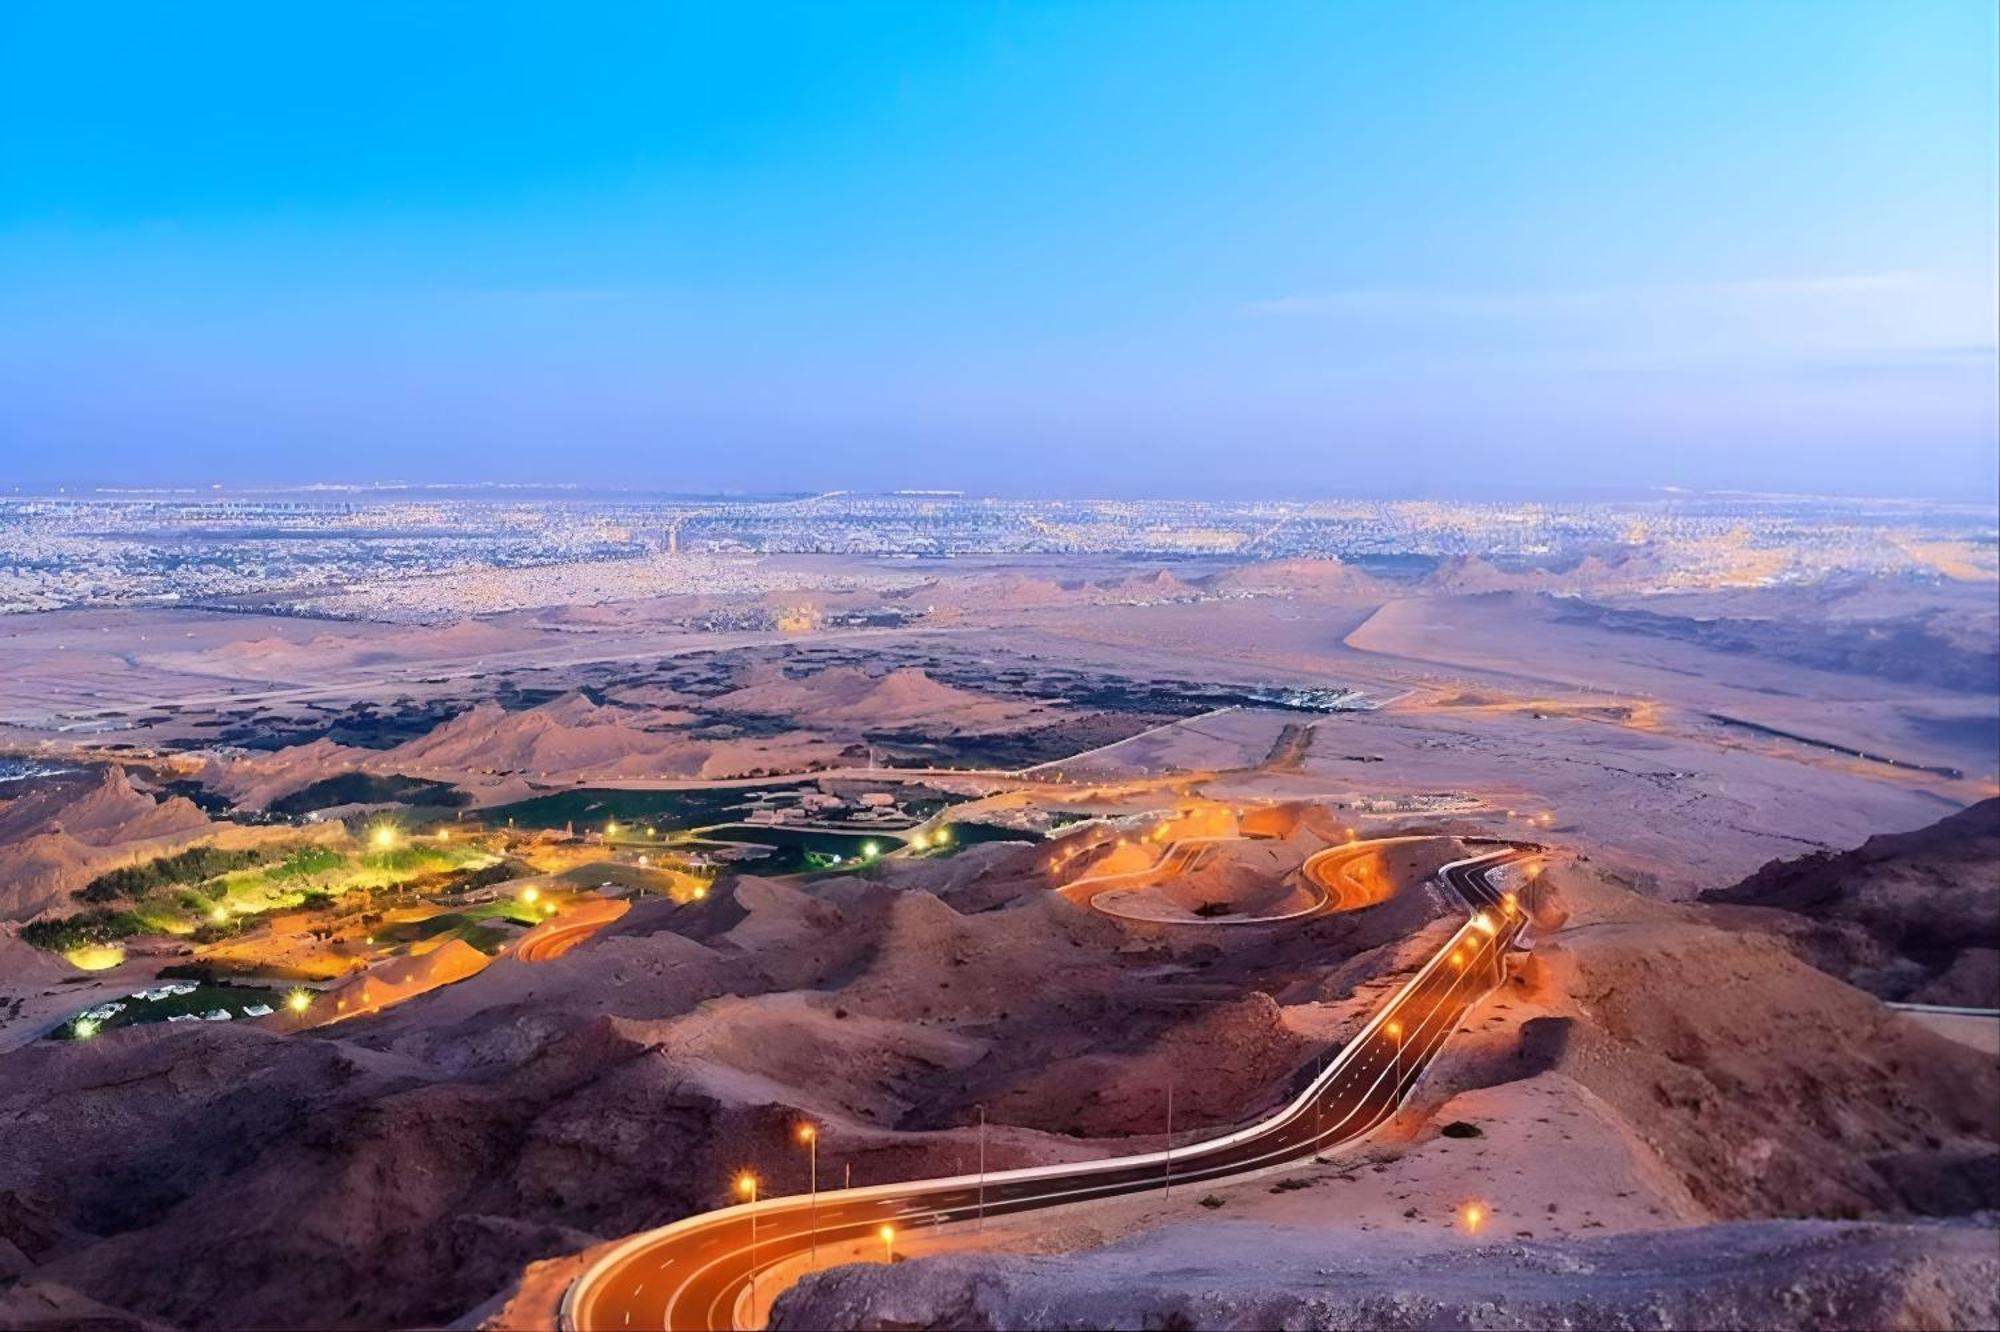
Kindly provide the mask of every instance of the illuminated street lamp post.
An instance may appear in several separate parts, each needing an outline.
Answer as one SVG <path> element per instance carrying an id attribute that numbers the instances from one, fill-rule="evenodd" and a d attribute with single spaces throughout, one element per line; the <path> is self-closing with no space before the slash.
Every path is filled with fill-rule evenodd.
<path id="1" fill-rule="evenodd" d="M 1400 1063 L 1404 1029 L 1400 1020 L 1392 1020 L 1386 1024 L 1385 1029 L 1394 1043 L 1394 1053 L 1393 1058 L 1394 1078 L 1392 1102 L 1400 1103 L 1401 1085 Z"/>
<path id="2" fill-rule="evenodd" d="M 750 1215 L 752 1246 L 752 1268 L 749 1275 L 750 1313 L 752 1322 L 756 1321 L 758 1258 L 758 1233 L 756 1204 L 758 1189 L 758 1181 L 754 1175 L 746 1171 L 737 1176 L 736 1185 L 738 1193 L 745 1197 L 752 1207 Z"/>
<path id="3" fill-rule="evenodd" d="M 809 1228 L 810 1238 L 810 1252 L 809 1265 L 816 1270 L 817 1239 L 817 1132 L 814 1125 L 806 1123 L 800 1125 L 797 1131 L 798 1139 L 808 1147 L 810 1160 Z"/>
<path id="4" fill-rule="evenodd" d="M 894 1259 L 893 1243 L 896 1231 L 892 1225 L 884 1224 L 880 1228 L 878 1233 L 885 1246 L 885 1263 L 893 1263 Z"/>

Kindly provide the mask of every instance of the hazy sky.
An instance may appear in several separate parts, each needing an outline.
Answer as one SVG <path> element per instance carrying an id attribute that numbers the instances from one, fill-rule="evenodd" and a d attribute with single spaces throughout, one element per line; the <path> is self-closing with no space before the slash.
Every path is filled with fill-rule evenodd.
<path id="1" fill-rule="evenodd" d="M 1992 496 L 1996 483 L 1996 29 L 1989 0 L 1355 4 L 515 4 L 11 3 L 0 6 L 0 480 L 11 483 L 575 478 L 681 489 L 939 486 L 1038 494 L 1370 494 L 1657 485 Z"/>

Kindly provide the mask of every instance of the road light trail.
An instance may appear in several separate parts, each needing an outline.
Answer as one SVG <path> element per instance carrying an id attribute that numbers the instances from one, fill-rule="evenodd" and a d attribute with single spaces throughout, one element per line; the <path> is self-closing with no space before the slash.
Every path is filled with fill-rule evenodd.
<path id="1" fill-rule="evenodd" d="M 777 1292 L 768 1274 L 819 1246 L 880 1237 L 888 1205 L 902 1226 L 950 1224 L 1162 1189 L 1168 1179 L 1183 1187 L 1241 1177 L 1306 1159 L 1364 1137 L 1392 1117 L 1470 1009 L 1498 981 L 1499 961 L 1525 925 L 1523 913 L 1491 879 L 1502 867 L 1530 857 L 1532 850 L 1510 845 L 1445 866 L 1438 875 L 1470 917 L 1341 1050 L 1299 1096 L 1272 1117 L 1241 1131 L 1161 1152 L 969 1176 L 820 1192 L 811 1203 L 805 1196 L 772 1198 L 696 1216 L 629 1238 L 591 1266 L 563 1297 L 560 1320 L 565 1329 L 658 1328 L 673 1330 L 731 1328 L 754 1276 L 758 1312 L 767 1311 Z M 649 1282 L 664 1256 L 674 1265 L 670 1282 Z"/>

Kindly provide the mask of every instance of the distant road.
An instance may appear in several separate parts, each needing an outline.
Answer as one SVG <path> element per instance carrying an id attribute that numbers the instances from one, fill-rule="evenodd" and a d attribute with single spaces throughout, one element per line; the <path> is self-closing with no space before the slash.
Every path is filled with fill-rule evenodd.
<path id="1" fill-rule="evenodd" d="M 816 1202 L 794 1195 L 725 1208 L 631 1237 L 600 1258 L 573 1283 L 562 1302 L 560 1321 L 564 1329 L 728 1329 L 737 1326 L 755 1276 L 797 1259 L 817 1243 L 870 1241 L 885 1224 L 902 1231 L 1181 1186 L 1210 1184 L 1282 1166 L 1366 1136 L 1393 1114 L 1472 1006 L 1498 982 L 1501 957 L 1522 929 L 1523 917 L 1491 878 L 1501 868 L 1535 853 L 1511 845 L 1445 866 L 1438 878 L 1462 902 L 1470 918 L 1335 1057 L 1299 1097 L 1273 1117 L 1244 1130 L 1184 1147 L 1126 1157 L 819 1193 Z M 758 1324 L 779 1286 L 768 1276 L 754 1288 L 757 1317 L 743 1323 Z"/>

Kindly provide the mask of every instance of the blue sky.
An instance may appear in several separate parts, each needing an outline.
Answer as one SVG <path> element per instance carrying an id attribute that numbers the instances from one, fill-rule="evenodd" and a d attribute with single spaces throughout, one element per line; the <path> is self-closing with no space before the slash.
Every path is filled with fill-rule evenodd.
<path id="1" fill-rule="evenodd" d="M 0 7 L 0 472 L 13 484 L 572 479 L 677 489 L 950 486 L 1011 494 L 1461 494 L 1661 485 L 1992 497 L 1995 486 L 1996 11 L 1984 1 L 1680 3 L 510 5 L 36 4 Z"/>

